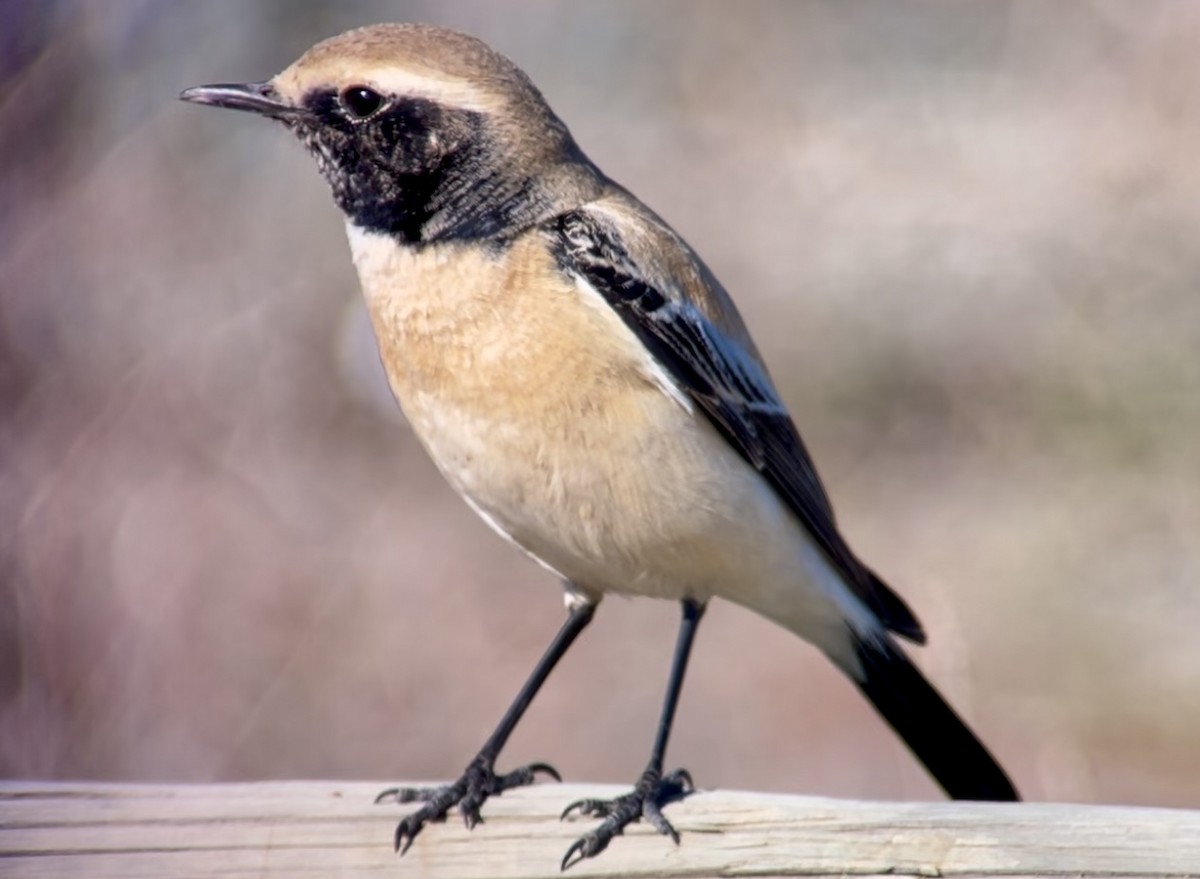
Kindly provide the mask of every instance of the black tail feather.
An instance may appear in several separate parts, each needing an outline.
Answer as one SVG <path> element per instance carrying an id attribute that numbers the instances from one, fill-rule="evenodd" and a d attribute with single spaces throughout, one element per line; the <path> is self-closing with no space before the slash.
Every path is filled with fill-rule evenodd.
<path id="1" fill-rule="evenodd" d="M 1021 799 L 1003 770 L 983 745 L 920 672 L 894 644 L 859 642 L 856 647 L 865 676 L 856 683 L 882 717 L 888 722 L 951 798 L 965 800 L 1015 801 Z"/>

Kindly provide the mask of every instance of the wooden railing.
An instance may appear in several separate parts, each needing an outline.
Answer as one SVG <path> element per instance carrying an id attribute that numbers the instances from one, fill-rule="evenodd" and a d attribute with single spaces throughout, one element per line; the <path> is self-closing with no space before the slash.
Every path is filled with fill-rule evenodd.
<path id="1" fill-rule="evenodd" d="M 426 828 L 403 859 L 392 853 L 391 835 L 400 807 L 371 804 L 379 783 L 296 782 L 190 785 L 0 782 L 0 877 L 120 877 L 126 879 L 177 877 L 423 877 L 453 879 L 560 876 L 559 861 L 572 841 L 593 824 L 588 821 L 558 821 L 563 805 L 579 797 L 616 794 L 618 788 L 572 785 L 541 785 L 510 792 L 486 803 L 484 824 L 469 833 L 456 818 Z M 1026 803 L 1020 804 L 862 802 L 720 791 L 697 793 L 666 812 L 683 838 L 680 846 L 637 824 L 597 858 L 572 867 L 568 875 L 655 877 L 908 875 L 921 876 L 1147 876 L 1200 877 L 1200 811 Z"/>

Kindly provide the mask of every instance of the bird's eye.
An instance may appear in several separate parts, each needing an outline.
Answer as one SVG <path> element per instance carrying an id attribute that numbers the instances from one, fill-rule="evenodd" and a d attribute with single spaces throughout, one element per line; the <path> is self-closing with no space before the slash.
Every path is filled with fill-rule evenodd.
<path id="1" fill-rule="evenodd" d="M 342 104 L 351 117 L 359 119 L 366 119 L 376 112 L 384 103 L 384 97 L 371 88 L 361 85 L 354 85 L 346 88 L 341 92 L 339 97 Z"/>

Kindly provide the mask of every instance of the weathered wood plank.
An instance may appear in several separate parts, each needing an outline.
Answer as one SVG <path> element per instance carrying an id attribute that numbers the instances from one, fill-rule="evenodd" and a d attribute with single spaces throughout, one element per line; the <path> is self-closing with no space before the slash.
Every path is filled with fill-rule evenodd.
<path id="1" fill-rule="evenodd" d="M 575 798 L 619 793 L 619 788 L 548 784 L 511 792 L 486 804 L 486 823 L 470 833 L 456 820 L 426 829 L 403 860 L 392 853 L 389 840 L 399 808 L 371 805 L 378 784 L 313 782 L 196 785 L 139 785 L 0 782 L 0 875 L 7 877 L 123 877 L 351 877 L 379 874 L 453 879 L 555 877 L 563 851 L 590 823 L 557 821 L 563 806 Z M 728 792 L 703 792 L 670 807 L 669 815 L 684 837 L 678 848 L 646 827 L 635 827 L 599 858 L 573 867 L 571 874 L 640 877 L 908 875 L 935 876 L 1149 876 L 1200 877 L 1200 811 L 1040 804 L 879 803 Z"/>

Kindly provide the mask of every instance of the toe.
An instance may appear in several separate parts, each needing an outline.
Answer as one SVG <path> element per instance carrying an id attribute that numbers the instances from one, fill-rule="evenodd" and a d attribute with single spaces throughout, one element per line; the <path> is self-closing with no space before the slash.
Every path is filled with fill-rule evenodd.
<path id="1" fill-rule="evenodd" d="M 458 804 L 458 810 L 467 829 L 472 830 L 483 821 L 480 810 L 487 797 L 487 792 L 468 791 Z"/>
<path id="2" fill-rule="evenodd" d="M 586 859 L 594 857 L 606 848 L 611 838 L 600 833 L 594 832 L 583 836 L 570 846 L 563 858 L 559 869 L 563 871 Z"/>
<path id="3" fill-rule="evenodd" d="M 411 820 L 413 815 L 398 823 L 394 836 L 394 848 L 397 853 L 402 856 L 408 851 L 423 825 L 423 820 Z"/>
<path id="4" fill-rule="evenodd" d="M 553 766 L 545 763 L 536 763 L 521 767 L 503 776 L 493 776 L 493 792 L 498 793 L 514 788 L 533 784 L 537 779 L 538 772 L 559 782 L 563 781 L 561 776 Z"/>
<path id="5" fill-rule="evenodd" d="M 659 803 L 652 799 L 648 799 L 643 802 L 642 816 L 663 835 L 670 837 L 677 846 L 680 842 L 680 838 L 678 833 L 662 813 Z"/>
<path id="6" fill-rule="evenodd" d="M 386 789 L 378 794 L 374 800 L 374 804 L 380 804 L 386 801 L 396 802 L 401 789 L 396 787 Z"/>
<path id="7" fill-rule="evenodd" d="M 614 801 L 608 801 L 588 798 L 575 801 L 568 805 L 560 815 L 560 821 L 572 817 L 576 814 L 580 817 L 607 817 L 612 811 Z"/>

